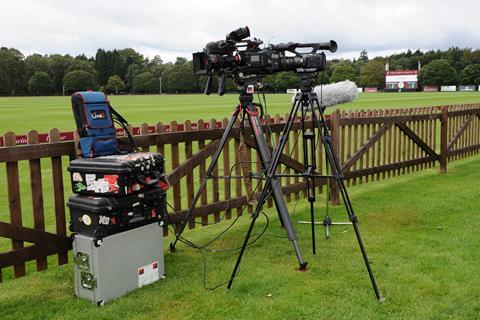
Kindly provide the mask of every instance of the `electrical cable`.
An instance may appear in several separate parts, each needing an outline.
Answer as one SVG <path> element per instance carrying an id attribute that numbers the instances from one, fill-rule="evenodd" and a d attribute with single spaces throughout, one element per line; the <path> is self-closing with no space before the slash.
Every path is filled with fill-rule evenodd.
<path id="1" fill-rule="evenodd" d="M 213 287 L 207 287 L 207 277 L 206 273 L 208 268 L 206 262 L 204 252 L 219 253 L 233 252 L 241 249 L 243 247 L 239 247 L 221 250 L 211 249 L 212 250 L 205 249 L 229 231 L 235 224 L 243 214 L 252 198 L 248 198 L 246 203 L 242 208 L 239 214 L 230 225 L 208 242 L 202 245 L 198 245 L 192 241 L 187 239 L 182 236 L 179 237 L 179 241 L 191 247 L 200 251 L 204 266 L 204 276 L 203 278 L 204 288 L 211 290 L 214 290 L 226 284 L 231 280 L 238 276 L 240 269 L 237 272 L 232 278 L 225 282 Z M 269 216 L 262 210 L 259 212 L 266 217 L 266 224 L 263 230 L 257 234 L 252 234 L 249 238 L 256 237 L 247 243 L 247 247 L 251 246 L 263 236 L 268 228 L 269 224 Z M 261 177 L 255 187 L 250 197 L 254 197 L 257 189 L 259 188 L 263 179 Z M 230 169 L 230 177 L 231 177 L 234 168 L 240 164 L 246 162 L 237 162 L 232 165 Z M 291 157 L 298 144 L 298 136 L 289 155 Z M 167 202 L 168 206 L 173 209 L 176 214 L 179 214 L 176 209 Z M 223 220 L 228 210 L 229 205 L 228 201 L 224 216 L 220 219 Z M 274 191 L 272 187 L 266 198 L 270 197 L 271 193 Z M 169 220 L 171 225 L 174 226 L 170 216 L 167 214 Z M 289 238 L 273 235 L 268 236 L 280 238 Z M 247 163 L 258 163 L 260 162 L 250 161 Z M 266 171 L 262 171 L 262 176 L 263 177 Z M 229 184 L 231 183 L 231 178 L 228 178 Z M 284 174 L 287 169 L 286 167 L 283 172 Z M 267 127 L 271 131 L 267 123 Z M 276 183 L 280 183 L 280 179 Z M 298 200 L 295 206 L 298 204 Z"/>
<path id="2" fill-rule="evenodd" d="M 190 217 L 187 221 L 204 226 L 217 224 L 222 221 L 223 221 L 226 216 L 226 212 L 231 208 L 229 208 L 231 199 L 228 199 L 227 203 L 227 207 L 223 210 L 221 210 L 225 212 L 221 218 L 216 222 L 211 223 L 207 223 L 199 222 L 195 221 L 195 217 Z M 257 163 L 261 163 L 263 162 L 255 161 L 238 161 L 231 166 L 228 178 L 225 178 L 225 180 L 229 180 L 229 186 L 231 182 L 231 180 L 232 172 L 235 167 L 241 164 L 247 163 L 252 164 Z M 186 215 L 183 215 L 178 212 L 168 201 L 167 204 L 174 212 L 177 215 L 183 220 L 186 220 Z M 218 177 L 212 176 L 212 178 L 221 179 Z M 230 188 L 231 190 L 231 185 Z"/>
<path id="3" fill-rule="evenodd" d="M 255 195 L 256 190 L 257 190 L 261 183 L 261 179 L 255 187 L 251 196 L 250 194 L 250 198 L 247 198 L 247 202 L 242 208 L 242 209 L 239 214 L 232 222 L 229 226 L 213 238 L 213 239 L 202 245 L 198 245 L 187 239 L 182 236 L 179 237 L 179 241 L 180 241 L 195 249 L 201 249 L 203 250 L 211 244 L 217 240 L 230 229 L 233 227 L 233 226 L 243 214 L 249 203 Z M 230 172 L 234 171 L 233 170 L 233 169 L 237 163 L 236 163 L 231 167 Z M 170 221 L 171 222 L 172 222 L 170 217 L 171 216 L 167 215 Z M 205 250 L 208 251 L 212 251 L 210 250 Z"/>

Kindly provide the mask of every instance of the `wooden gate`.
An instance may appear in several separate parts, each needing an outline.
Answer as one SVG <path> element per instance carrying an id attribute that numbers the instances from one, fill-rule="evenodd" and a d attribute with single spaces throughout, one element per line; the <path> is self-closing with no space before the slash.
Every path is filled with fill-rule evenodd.
<path id="1" fill-rule="evenodd" d="M 57 264 L 68 263 L 68 251 L 71 247 L 66 228 L 65 194 L 71 194 L 70 180 L 66 170 L 69 161 L 78 154 L 74 140 L 64 141 L 65 137 L 74 137 L 73 132 L 63 136 L 57 129 L 51 129 L 48 135 L 49 140 L 40 142 L 38 132 L 32 131 L 20 139 L 10 132 L 0 138 L 0 175 L 6 173 L 0 179 L 6 183 L 0 185 L 0 282 L 2 278 L 1 269 L 8 269 L 8 277 L 22 277 L 29 270 L 46 270 L 51 255 L 58 255 Z M 439 163 L 441 172 L 447 172 L 447 162 L 480 152 L 480 104 L 454 106 L 384 110 L 336 111 L 326 119 L 332 133 L 332 141 L 340 159 L 344 175 L 349 185 L 356 185 L 432 167 Z M 169 211 L 173 223 L 178 224 L 192 201 L 194 193 L 205 174 L 207 163 L 214 153 L 227 123 L 227 118 L 220 121 L 203 121 L 149 125 L 145 124 L 133 129 L 135 141 L 145 151 L 160 152 L 166 157 L 166 169 L 172 188 L 168 193 L 168 199 L 173 209 Z M 190 221 L 189 228 L 219 222 L 222 212 L 226 220 L 241 213 L 246 204 L 249 213 L 254 207 L 247 204 L 247 191 L 243 179 L 236 179 L 227 183 L 223 180 L 212 179 L 200 198 L 200 202 L 195 212 L 196 220 Z M 240 142 L 241 128 L 235 126 L 214 172 L 215 176 L 229 175 L 230 171 L 237 176 L 241 176 L 240 158 L 237 152 Z M 279 171 L 288 174 L 302 172 L 302 143 L 298 143 L 301 133 L 298 121 L 294 126 L 282 157 Z M 301 198 L 305 186 L 304 180 L 298 177 L 281 178 L 282 187 L 287 202 Z M 261 168 L 258 155 L 254 152 L 255 144 L 247 126 L 245 130 L 246 159 L 245 170 L 251 172 L 259 172 Z M 263 126 L 267 139 L 272 145 L 277 142 L 284 126 L 285 118 L 278 116 L 267 120 L 269 127 Z M 326 173 L 322 146 L 318 146 L 317 153 L 318 173 Z M 338 202 L 338 190 L 332 189 L 332 202 Z M 320 178 L 317 184 L 320 190 L 326 181 Z M 272 207 L 271 199 L 267 204 Z"/>
<path id="2" fill-rule="evenodd" d="M 469 156 L 478 151 L 480 147 L 480 108 L 476 105 L 463 105 L 461 106 L 453 106 L 448 109 L 443 110 L 443 117 L 448 119 L 447 131 L 446 150 L 445 152 L 448 154 L 449 160 L 455 160 Z"/>

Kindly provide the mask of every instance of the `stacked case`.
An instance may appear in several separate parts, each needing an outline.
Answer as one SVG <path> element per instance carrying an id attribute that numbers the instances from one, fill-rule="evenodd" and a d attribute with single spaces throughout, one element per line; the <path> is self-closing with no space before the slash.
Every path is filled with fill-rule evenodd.
<path id="1" fill-rule="evenodd" d="M 98 92 L 79 92 L 72 95 L 72 106 L 80 138 L 80 147 L 83 158 L 71 161 L 68 171 L 70 172 L 73 195 L 69 198 L 67 205 L 70 210 L 70 229 L 74 235 L 73 247 L 75 266 L 75 295 L 91 300 L 99 305 L 144 285 L 155 282 L 164 276 L 162 219 L 166 213 L 165 191 L 168 187 L 164 174 L 164 161 L 162 155 L 153 153 L 144 152 L 120 154 L 115 133 L 113 111 L 104 93 Z"/>
<path id="2" fill-rule="evenodd" d="M 78 297 L 86 298 L 99 305 L 123 295 L 132 290 L 159 280 L 164 276 L 162 217 L 166 214 L 165 190 L 168 186 L 163 179 L 164 175 L 163 159 L 162 155 L 151 153 L 133 153 L 122 155 L 114 155 L 73 160 L 68 168 L 71 178 L 72 191 L 76 194 L 70 197 L 67 203 L 70 210 L 70 230 L 75 234 L 73 246 L 75 265 L 75 292 Z"/>
<path id="3" fill-rule="evenodd" d="M 95 158 L 76 159 L 71 162 L 68 171 L 70 170 L 72 191 L 77 194 L 69 198 L 67 205 L 70 209 L 70 228 L 72 232 L 92 236 L 99 240 L 106 236 L 141 226 L 150 223 L 159 222 L 166 212 L 165 189 L 167 185 L 164 179 L 163 157 L 159 154 L 149 153 L 133 153 L 124 155 L 114 155 Z"/>

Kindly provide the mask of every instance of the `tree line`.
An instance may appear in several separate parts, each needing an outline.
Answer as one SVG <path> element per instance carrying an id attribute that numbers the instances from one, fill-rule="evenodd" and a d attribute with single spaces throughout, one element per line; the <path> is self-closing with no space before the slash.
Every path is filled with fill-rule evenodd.
<path id="1" fill-rule="evenodd" d="M 25 57 L 18 49 L 2 47 L 0 51 L 0 95 L 42 95 L 65 94 L 83 90 L 99 90 L 109 93 L 185 93 L 202 92 L 206 78 L 194 76 L 192 61 L 179 56 L 174 62 L 164 63 L 159 55 L 151 59 L 130 48 L 110 50 L 98 49 L 94 57 L 88 57 L 84 54 L 76 56 L 55 54 L 51 55 L 32 54 Z M 452 47 L 447 50 L 411 51 L 391 55 L 387 57 L 377 57 L 370 60 L 366 51 L 362 51 L 357 59 L 335 59 L 328 62 L 326 70 L 318 74 L 317 84 L 342 81 L 347 79 L 356 82 L 359 87 L 376 87 L 381 89 L 385 88 L 385 65 L 388 64 L 390 70 L 412 70 L 421 67 L 419 74 L 420 85 L 455 85 L 459 84 L 480 85 L 480 50 Z M 283 92 L 288 88 L 298 87 L 298 76 L 292 72 L 281 72 L 265 77 L 266 91 Z M 233 83 L 227 81 L 227 90 L 235 90 Z"/>

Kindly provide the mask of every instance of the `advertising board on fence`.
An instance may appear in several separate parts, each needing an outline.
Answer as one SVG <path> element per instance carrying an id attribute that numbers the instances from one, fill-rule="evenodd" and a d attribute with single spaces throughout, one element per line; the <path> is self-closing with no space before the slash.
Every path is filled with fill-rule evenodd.
<path id="1" fill-rule="evenodd" d="M 377 93 L 378 91 L 378 89 L 376 88 L 364 88 L 364 92 L 367 93 Z"/>
<path id="2" fill-rule="evenodd" d="M 418 70 L 395 70 L 393 71 L 386 71 L 385 76 L 385 91 L 416 91 L 418 87 Z"/>
<path id="3" fill-rule="evenodd" d="M 454 85 L 450 85 L 448 86 L 441 86 L 441 91 L 444 92 L 456 92 L 456 86 Z"/>
<path id="4" fill-rule="evenodd" d="M 475 85 L 460 85 L 459 87 L 459 91 L 464 92 L 468 92 L 475 91 Z"/>
<path id="5" fill-rule="evenodd" d="M 426 85 L 423 87 L 423 91 L 426 92 L 438 92 L 439 90 L 439 86 L 433 85 Z"/>

